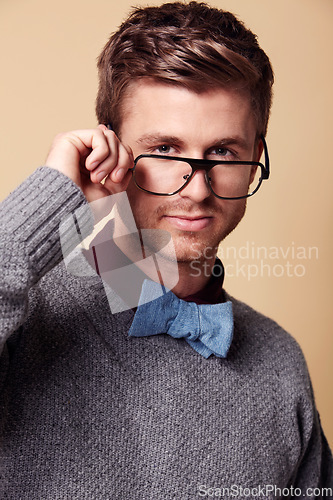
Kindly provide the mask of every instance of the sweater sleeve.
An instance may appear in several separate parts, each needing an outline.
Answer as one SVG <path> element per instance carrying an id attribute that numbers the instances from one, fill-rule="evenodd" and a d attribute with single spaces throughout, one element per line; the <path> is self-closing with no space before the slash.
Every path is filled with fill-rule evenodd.
<path id="1" fill-rule="evenodd" d="M 333 463 L 332 454 L 321 425 L 319 414 L 316 407 L 313 389 L 305 360 L 304 361 L 303 376 L 308 392 L 308 398 L 301 396 L 298 407 L 298 420 L 303 451 L 296 471 L 292 483 L 295 495 L 290 498 L 297 498 L 297 489 L 307 498 L 333 498 Z"/>
<path id="2" fill-rule="evenodd" d="M 1 234 L 0 249 L 0 353 L 9 336 L 19 328 L 24 322 L 27 314 L 29 289 L 33 286 L 62 259 L 62 252 L 59 235 L 59 225 L 64 218 L 85 204 L 88 210 L 89 205 L 81 190 L 65 175 L 48 167 L 40 167 L 6 198 L 0 205 L 0 230 Z M 93 229 L 86 226 L 86 236 Z"/>
<path id="3" fill-rule="evenodd" d="M 315 407 L 314 409 L 314 418 L 312 430 L 307 446 L 301 459 L 293 483 L 294 491 L 299 490 L 308 498 L 333 498 L 333 461 L 331 452 L 325 436 L 322 429 L 319 415 Z M 292 496 L 293 499 L 298 496 Z"/>

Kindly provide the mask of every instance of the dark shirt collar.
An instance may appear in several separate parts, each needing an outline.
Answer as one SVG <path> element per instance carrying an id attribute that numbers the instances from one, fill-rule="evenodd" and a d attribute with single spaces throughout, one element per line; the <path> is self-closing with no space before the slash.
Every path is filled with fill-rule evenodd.
<path id="1" fill-rule="evenodd" d="M 196 293 L 195 294 L 184 297 L 183 300 L 189 302 L 194 302 L 197 304 L 215 304 L 225 302 L 225 296 L 223 288 L 224 274 L 224 268 L 222 263 L 220 259 L 216 258 L 211 277 L 205 287 Z"/>

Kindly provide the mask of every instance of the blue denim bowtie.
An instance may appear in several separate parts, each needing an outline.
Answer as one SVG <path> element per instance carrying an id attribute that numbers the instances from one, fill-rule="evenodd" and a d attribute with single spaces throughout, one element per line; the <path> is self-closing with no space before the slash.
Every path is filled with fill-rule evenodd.
<path id="1" fill-rule="evenodd" d="M 230 301 L 217 304 L 198 304 L 182 300 L 159 284 L 145 279 L 142 288 L 139 304 L 129 331 L 129 336 L 141 337 L 164 333 L 168 334 L 175 338 L 184 338 L 193 349 L 206 358 L 213 354 L 218 357 L 226 357 L 232 340 L 233 328 L 233 322 L 232 305 Z"/>

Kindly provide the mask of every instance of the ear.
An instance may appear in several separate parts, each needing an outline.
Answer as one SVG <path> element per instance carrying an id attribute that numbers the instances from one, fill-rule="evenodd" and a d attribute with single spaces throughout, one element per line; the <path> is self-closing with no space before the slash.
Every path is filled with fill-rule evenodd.
<path id="1" fill-rule="evenodd" d="M 256 143 L 254 148 L 253 161 L 259 162 L 263 152 L 264 147 L 263 144 L 262 140 L 259 137 L 259 139 Z"/>
<path id="2" fill-rule="evenodd" d="M 249 181 L 249 185 L 248 188 L 251 185 L 253 181 L 258 168 L 258 166 L 252 166 L 251 169 L 250 177 Z"/>
<path id="3" fill-rule="evenodd" d="M 253 161 L 258 162 L 259 162 L 264 148 L 262 140 L 259 138 L 255 143 L 254 147 L 253 156 Z M 256 172 L 258 168 L 256 165 L 251 168 L 251 172 L 249 182 L 249 186 L 250 186 L 254 179 Z"/>

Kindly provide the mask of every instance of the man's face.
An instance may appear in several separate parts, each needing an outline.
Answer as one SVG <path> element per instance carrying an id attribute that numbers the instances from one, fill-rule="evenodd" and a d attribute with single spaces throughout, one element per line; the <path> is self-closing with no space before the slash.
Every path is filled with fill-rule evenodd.
<path id="1" fill-rule="evenodd" d="M 135 157 L 141 154 L 159 154 L 194 158 L 245 160 L 259 161 L 259 151 L 255 147 L 256 127 L 248 95 L 231 90 L 217 89 L 198 94 L 183 88 L 160 83 L 151 79 L 143 79 L 134 83 L 124 102 L 123 117 L 119 136 L 123 144 L 131 148 Z M 197 171 L 188 185 L 176 195 L 162 197 L 146 193 L 137 188 L 132 179 L 128 187 L 127 192 L 138 229 L 163 229 L 171 233 L 175 248 L 178 262 L 187 262 L 213 255 L 219 243 L 237 226 L 245 212 L 246 200 L 222 200 L 214 197 L 206 183 L 204 171 Z"/>

